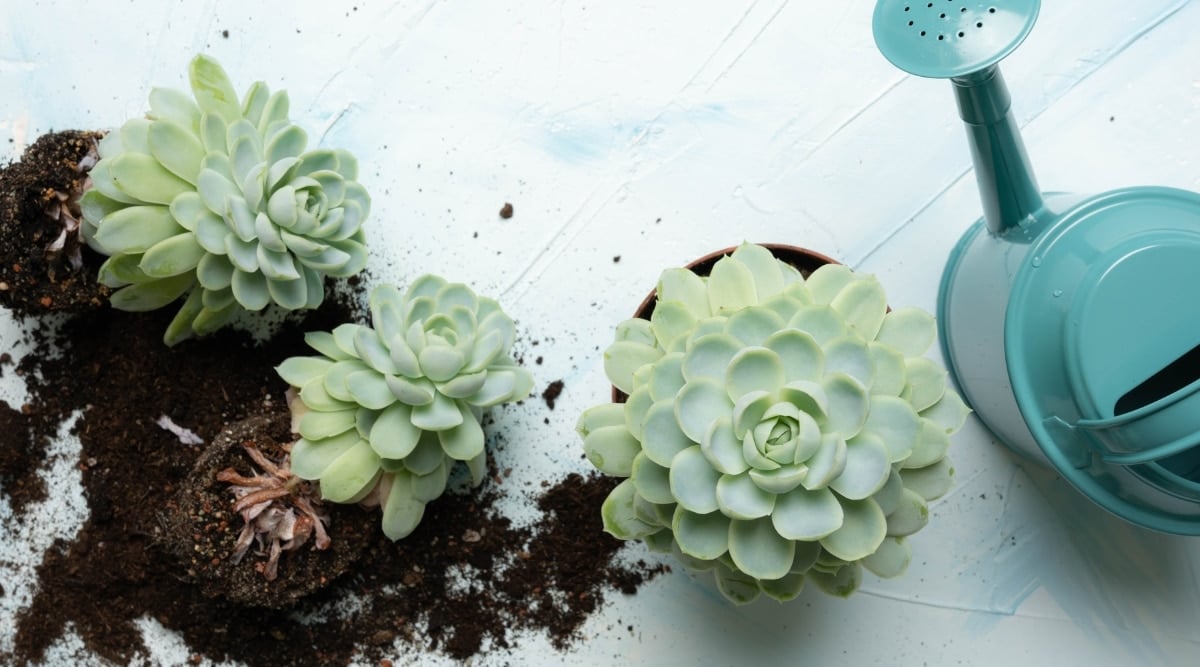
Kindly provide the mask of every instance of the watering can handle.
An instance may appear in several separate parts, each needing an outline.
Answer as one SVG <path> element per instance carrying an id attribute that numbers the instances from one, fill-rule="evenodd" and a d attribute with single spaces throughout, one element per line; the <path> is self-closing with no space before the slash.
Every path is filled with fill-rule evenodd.
<path id="1" fill-rule="evenodd" d="M 1088 436 L 1089 441 L 1105 462 L 1117 465 L 1133 465 L 1146 463 L 1176 455 L 1200 445 L 1200 430 L 1168 442 L 1136 451 L 1115 451 L 1105 443 L 1103 438 L 1097 436 L 1096 434 L 1112 428 L 1126 425 L 1145 416 L 1141 410 L 1106 419 L 1081 419 L 1071 426 L 1072 429 L 1082 429 Z"/>

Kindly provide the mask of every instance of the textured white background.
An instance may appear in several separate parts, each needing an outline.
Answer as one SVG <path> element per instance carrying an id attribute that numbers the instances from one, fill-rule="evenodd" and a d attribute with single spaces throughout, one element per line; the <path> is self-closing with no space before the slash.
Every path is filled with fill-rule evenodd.
<path id="1" fill-rule="evenodd" d="M 869 0 L 543 1 L 169 1 L 0 0 L 0 158 L 10 158 L 49 129 L 108 128 L 144 111 L 151 85 L 184 87 L 186 62 L 199 50 L 220 59 L 240 90 L 258 78 L 291 93 L 293 117 L 321 144 L 348 148 L 358 156 L 375 205 L 369 227 L 375 277 L 402 283 L 432 270 L 498 298 L 519 323 L 520 345 L 542 388 L 560 378 L 566 386 L 554 412 L 538 399 L 499 412 L 496 429 L 510 442 L 500 463 L 515 466 L 514 485 L 586 469 L 573 428 L 578 412 L 608 396 L 599 353 L 663 269 L 746 239 L 809 246 L 883 278 L 891 303 L 933 309 L 943 258 L 979 210 L 966 146 L 946 83 L 906 77 L 878 55 L 871 37 Z M 1200 542 L 1147 533 L 1108 517 L 1048 473 L 1010 457 L 972 419 L 954 442 L 957 488 L 933 505 L 931 524 L 913 539 L 914 564 L 901 580 L 867 579 L 860 594 L 845 602 L 810 591 L 793 604 L 760 603 L 737 610 L 723 603 L 710 584 L 677 571 L 610 605 L 584 628 L 588 639 L 564 656 L 537 637 L 524 638 L 517 654 L 483 660 L 519 664 L 791 665 L 1012 665 L 1196 664 L 1200 651 Z M 1200 4 L 1183 0 L 1061 0 L 1048 3 L 1033 34 L 1003 66 L 1033 164 L 1045 189 L 1086 192 L 1150 182 L 1199 190 L 1200 118 Z M 12 647 L 14 613 L 30 599 L 30 570 L 55 535 L 71 535 L 85 510 L 72 464 L 78 446 L 64 439 L 47 474 L 57 480 L 44 524 L 18 523 L 0 502 L 0 648 Z M 187 657 L 183 645 L 148 619 L 152 663 L 175 664 Z M 0 310 L 0 347 L 20 355 L 17 326 Z M 19 405 L 23 390 L 8 374 L 0 398 Z M 443 661 L 398 647 L 398 659 L 426 665 Z M 67 636 L 49 662 L 62 663 L 79 640 Z M 517 210 L 510 221 L 496 215 L 506 200 Z"/>

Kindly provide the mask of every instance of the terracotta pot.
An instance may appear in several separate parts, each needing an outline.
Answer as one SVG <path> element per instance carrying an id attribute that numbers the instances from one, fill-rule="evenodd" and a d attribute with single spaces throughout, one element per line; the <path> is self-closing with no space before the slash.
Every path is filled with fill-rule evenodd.
<path id="1" fill-rule="evenodd" d="M 775 257 L 796 268 L 805 278 L 818 268 L 827 264 L 839 264 L 841 263 L 827 256 L 805 248 L 784 244 L 761 243 L 760 245 L 770 250 Z M 730 247 L 707 254 L 685 266 L 700 276 L 707 276 L 718 260 L 734 252 L 737 247 Z M 656 289 L 652 289 L 634 313 L 633 317 L 649 320 L 657 303 Z M 612 391 L 613 403 L 624 403 L 628 395 L 613 386 Z"/>

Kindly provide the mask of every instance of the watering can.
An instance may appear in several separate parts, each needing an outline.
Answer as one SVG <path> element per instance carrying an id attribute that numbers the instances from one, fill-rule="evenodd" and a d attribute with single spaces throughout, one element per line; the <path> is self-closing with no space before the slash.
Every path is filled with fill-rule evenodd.
<path id="1" fill-rule="evenodd" d="M 1039 0 L 881 0 L 872 18 L 875 41 L 886 58 L 899 68 L 917 76 L 950 79 L 960 115 L 966 127 L 984 215 L 968 229 L 953 250 L 943 274 L 939 294 L 940 343 L 950 372 L 985 425 L 1007 446 L 1050 467 L 1095 503 L 1134 524 L 1169 533 L 1200 536 L 1200 301 L 1190 291 L 1200 283 L 1200 194 L 1163 187 L 1132 187 L 1090 196 L 1040 191 L 1011 110 L 1011 100 L 998 65 L 1031 31 L 1040 7 Z"/>

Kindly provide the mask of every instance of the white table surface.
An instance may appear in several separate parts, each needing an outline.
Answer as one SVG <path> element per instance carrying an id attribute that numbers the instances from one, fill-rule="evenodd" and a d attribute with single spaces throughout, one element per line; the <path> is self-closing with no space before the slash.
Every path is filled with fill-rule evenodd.
<path id="1" fill-rule="evenodd" d="M 578 412 L 608 396 L 599 353 L 663 269 L 744 240 L 787 242 L 814 248 L 882 278 L 892 304 L 934 308 L 941 267 L 952 244 L 980 211 L 967 148 L 947 83 L 907 77 L 879 56 L 870 35 L 870 0 L 484 1 L 165 1 L 0 0 L 0 158 L 9 159 L 50 129 L 114 127 L 145 110 L 150 86 L 186 87 L 186 62 L 200 50 L 222 61 L 240 91 L 258 78 L 291 93 L 292 115 L 320 144 L 348 148 L 359 157 L 374 204 L 368 230 L 375 276 L 400 282 L 434 271 L 496 297 L 517 320 L 523 346 L 539 342 L 538 388 L 562 378 L 566 388 L 552 413 L 538 400 L 502 412 L 496 427 L 527 447 L 503 454 L 519 482 L 586 470 L 573 429 Z M 537 636 L 523 638 L 517 654 L 486 657 L 476 663 L 712 665 L 1193 665 L 1200 662 L 1200 541 L 1148 533 L 1108 516 L 1049 473 L 1008 455 L 973 418 L 954 440 L 957 487 L 932 505 L 930 525 L 912 539 L 914 558 L 907 576 L 892 581 L 868 577 L 850 600 L 830 599 L 812 589 L 791 605 L 766 601 L 736 609 L 679 569 L 648 584 L 634 597 L 615 596 L 583 629 L 589 639 L 562 655 Z M 1200 189 L 1200 3 L 1177 0 L 1061 0 L 1046 3 L 1032 36 L 1003 66 L 1032 161 L 1043 189 L 1088 192 L 1141 183 Z M 70 458 L 79 446 L 64 438 L 49 469 L 75 490 L 57 496 L 42 510 L 55 521 L 16 524 L 5 501 L 0 501 L 0 649 L 13 646 L 13 614 L 31 599 L 31 569 L 55 536 L 71 536 L 86 513 Z M 188 656 L 182 642 L 147 619 L 151 664 L 176 664 Z M 0 310 L 0 347 L 22 354 L 17 326 Z M 397 645 L 397 659 L 417 665 L 450 662 Z M 19 405 L 24 390 L 11 372 L 0 386 L 0 398 Z M 57 665 L 80 640 L 67 635 L 47 660 Z M 496 216 L 504 201 L 516 207 L 510 221 Z"/>

